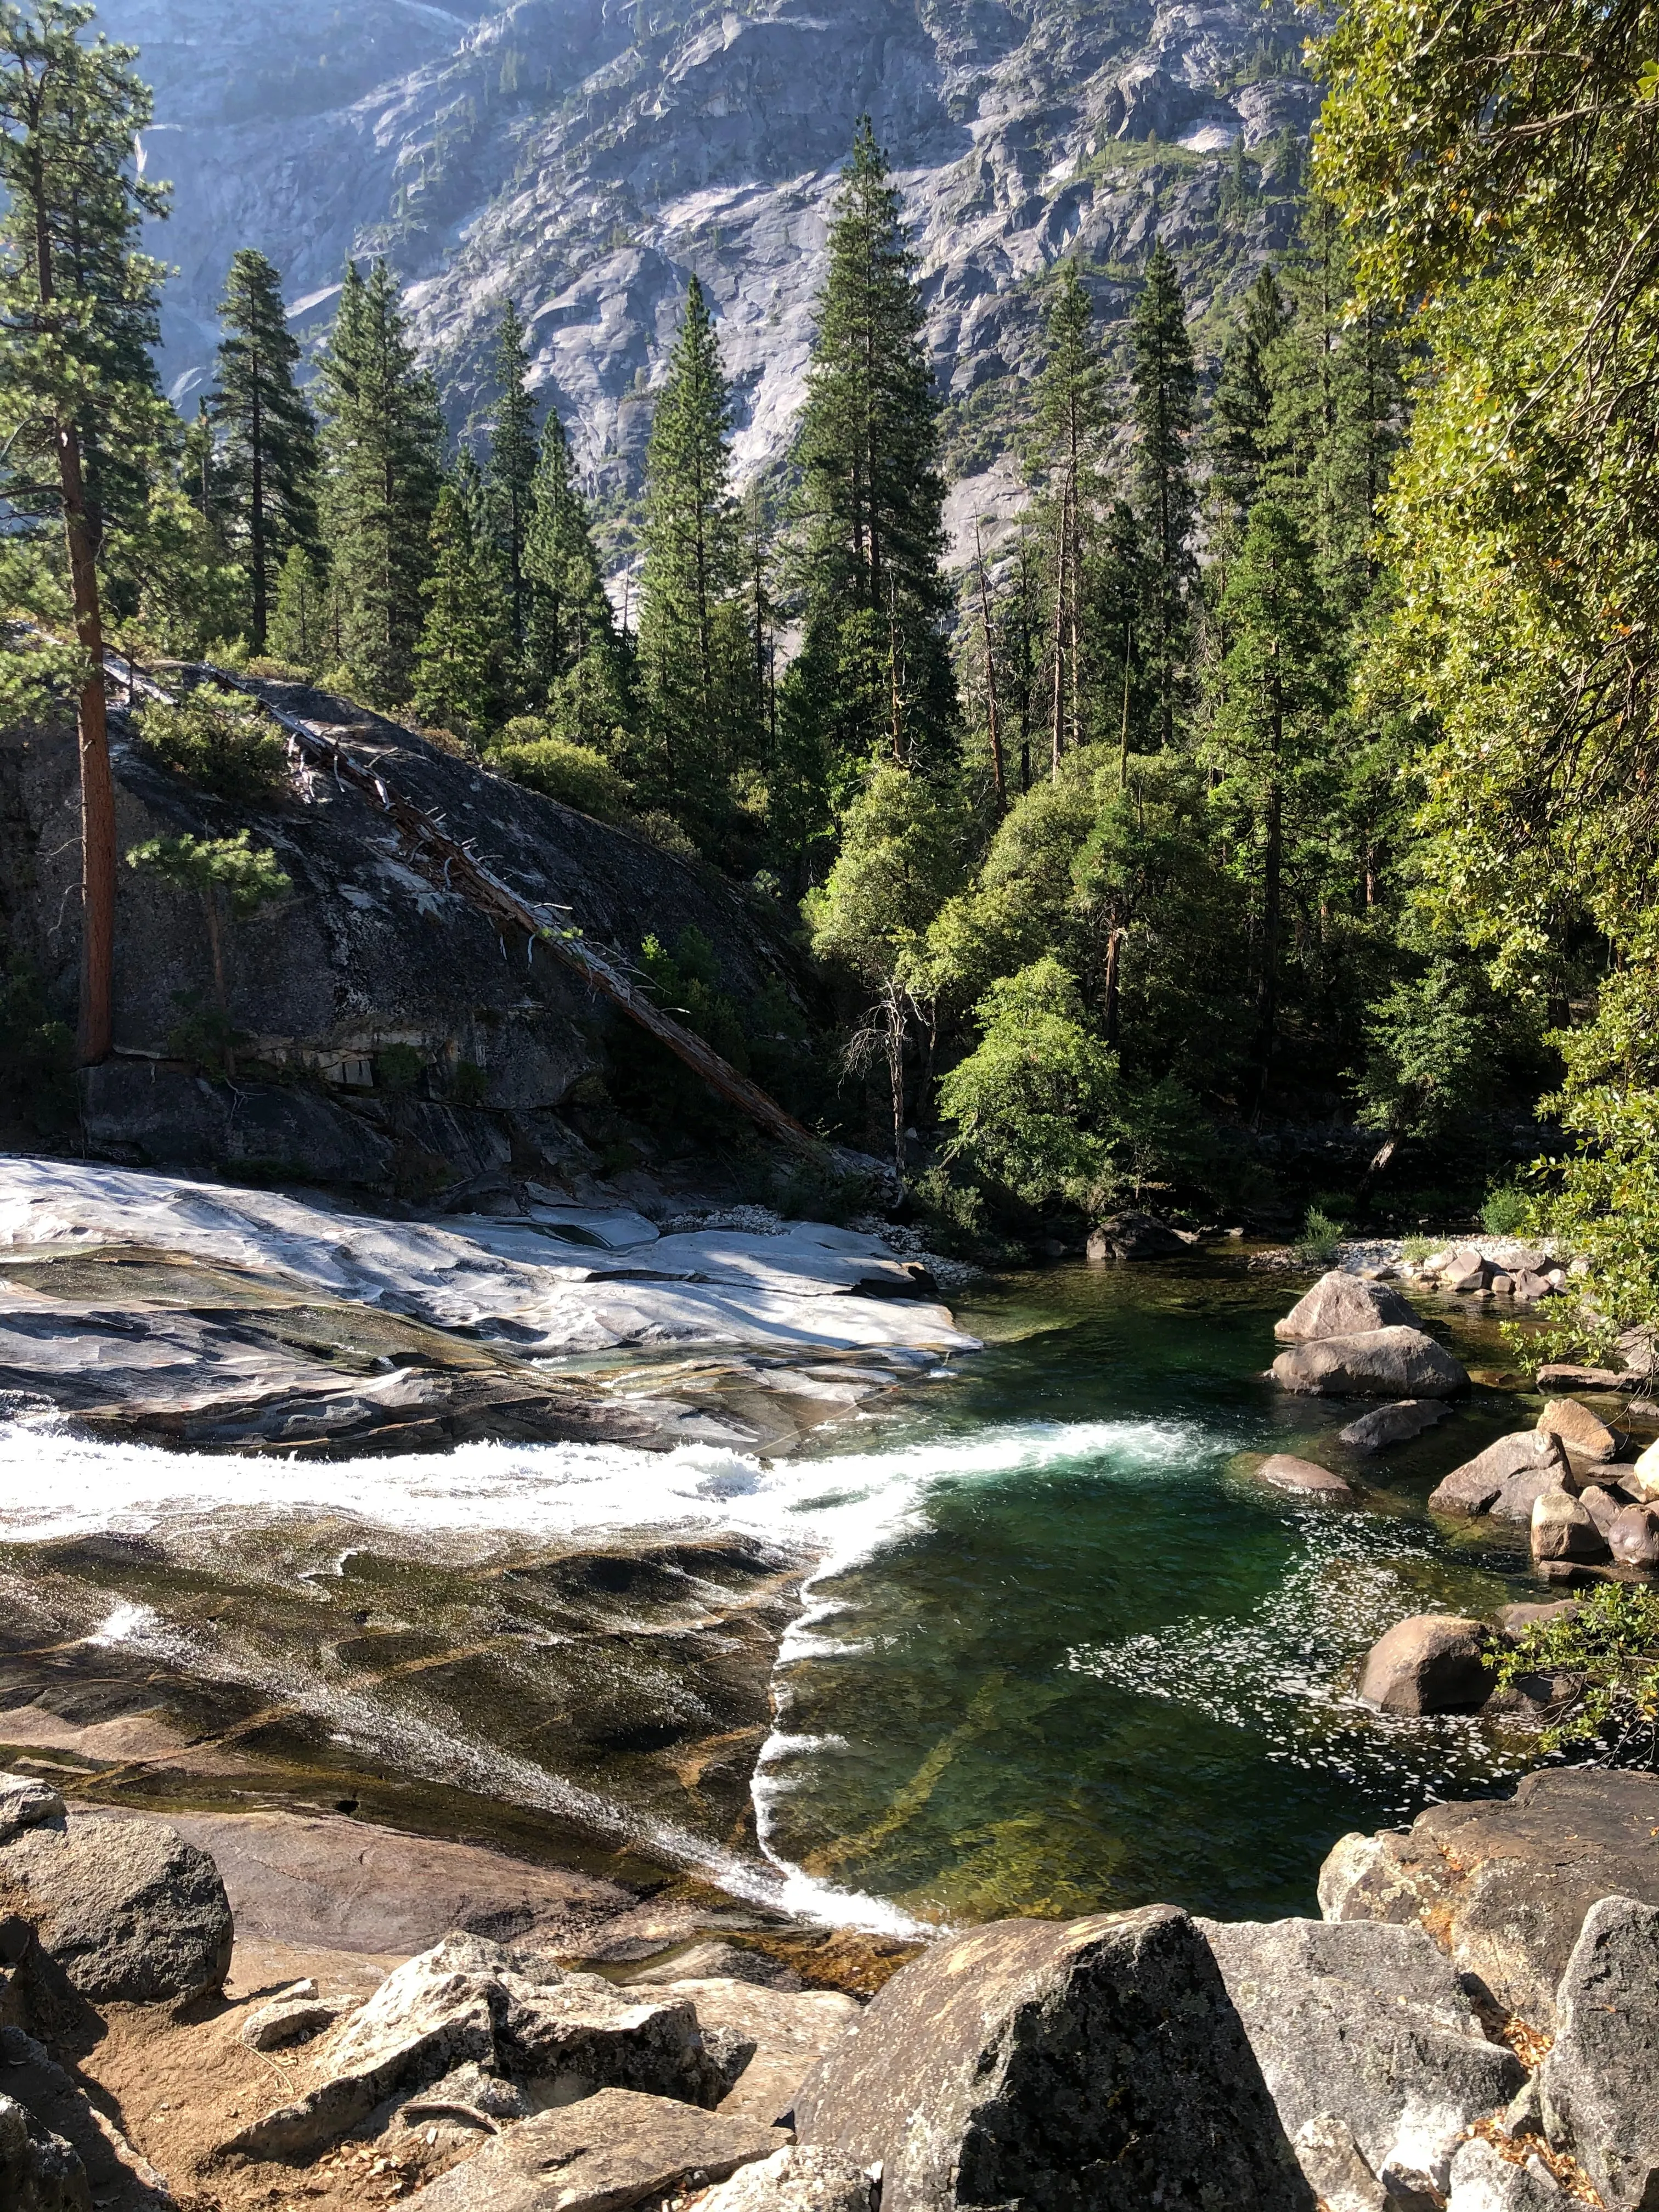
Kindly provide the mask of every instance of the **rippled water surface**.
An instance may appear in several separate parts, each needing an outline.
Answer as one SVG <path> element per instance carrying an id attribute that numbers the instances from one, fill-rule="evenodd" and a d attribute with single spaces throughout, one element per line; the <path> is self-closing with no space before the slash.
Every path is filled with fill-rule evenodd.
<path id="1" fill-rule="evenodd" d="M 1318 1861 L 1343 1831 L 1408 1818 L 1431 1795 L 1490 1786 L 1528 1758 L 1527 1739 L 1476 1722 L 1382 1723 L 1352 1699 L 1352 1662 L 1402 1613 L 1444 1607 L 1478 1612 L 1532 1591 L 1521 1556 L 1436 1533 L 1421 1505 L 1435 1479 L 1537 1406 L 1480 1389 L 1449 1423 L 1382 1460 L 1362 1462 L 1334 1441 L 1356 1408 L 1285 1398 L 1264 1382 L 1274 1319 L 1299 1286 L 1230 1264 L 1163 1269 L 1066 1267 L 987 1287 L 958 1309 L 988 1346 L 775 1466 L 709 1448 L 659 1456 L 617 1448 L 468 1446 L 449 1455 L 328 1466 L 165 1454 L 0 1424 L 0 1571 L 19 1607 L 42 1607 L 37 1648 L 76 1620 L 106 1650 L 210 1687 L 213 1722 L 312 1788 L 331 1759 L 395 1790 L 431 1783 L 501 1808 L 501 1833 L 522 1843 L 526 1814 L 620 1835 L 760 1895 L 880 1923 L 1074 1911 L 1164 1899 L 1231 1917 L 1311 1910 Z M 1253 1483 L 1241 1453 L 1300 1449 L 1364 1483 L 1358 1510 L 1297 1506 Z M 1503 1358 L 1495 1334 L 1456 1315 L 1443 1324 L 1470 1364 Z M 782 1628 L 769 1737 L 764 1674 Z M 578 1558 L 596 1531 L 615 1558 Z M 789 1624 L 803 1566 L 806 1607 Z"/>

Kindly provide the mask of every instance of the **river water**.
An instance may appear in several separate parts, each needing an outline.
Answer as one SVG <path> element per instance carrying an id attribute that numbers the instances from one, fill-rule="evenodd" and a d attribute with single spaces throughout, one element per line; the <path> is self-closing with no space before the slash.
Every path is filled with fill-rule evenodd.
<path id="1" fill-rule="evenodd" d="M 1301 1285 L 1236 1261 L 1146 1268 L 1060 1268 L 984 1285 L 957 1309 L 986 1351 L 952 1361 L 787 1462 L 698 1448 L 665 1457 L 616 1448 L 468 1446 L 449 1455 L 318 1466 L 89 1444 L 51 1425 L 0 1425 L 0 1592 L 16 1609 L 13 1650 L 78 1629 L 83 1650 L 199 1696 L 194 1724 L 246 1745 L 312 1790 L 333 1761 L 355 1806 L 419 1820 L 428 1786 L 496 1808 L 504 1840 L 593 1834 L 695 1869 L 746 1894 L 876 1927 L 1113 1908 L 1161 1899 L 1230 1917 L 1311 1911 L 1318 1862 L 1345 1830 L 1406 1821 L 1431 1796 L 1493 1788 L 1534 1757 L 1526 1735 L 1479 1721 L 1384 1722 L 1352 1698 L 1352 1662 L 1403 1613 L 1444 1607 L 1479 1613 L 1534 1591 L 1521 1551 L 1435 1530 L 1421 1503 L 1440 1474 L 1536 1413 L 1536 1401 L 1482 1388 L 1438 1430 L 1368 1463 L 1334 1442 L 1354 1408 L 1285 1397 L 1264 1381 L 1273 1322 Z M 1364 1484 L 1357 1510 L 1298 1505 L 1253 1483 L 1239 1454 L 1297 1449 Z M 1471 1365 L 1504 1360 L 1495 1330 L 1455 1311 L 1438 1322 Z M 757 1692 L 776 1654 L 769 1734 Z M 696 1739 L 693 1775 L 675 1744 Z"/>

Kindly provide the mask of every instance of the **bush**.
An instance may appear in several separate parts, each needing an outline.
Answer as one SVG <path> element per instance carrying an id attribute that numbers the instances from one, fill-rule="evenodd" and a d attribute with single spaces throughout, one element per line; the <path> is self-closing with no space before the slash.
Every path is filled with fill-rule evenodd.
<path id="1" fill-rule="evenodd" d="M 452 1092 L 455 1103 L 464 1107 L 481 1106 L 489 1091 L 489 1079 L 486 1070 L 476 1063 L 463 1059 L 456 1065 L 452 1082 Z"/>
<path id="2" fill-rule="evenodd" d="M 1337 1261 L 1340 1253 L 1340 1225 L 1316 1206 L 1310 1206 L 1306 1215 L 1301 1237 L 1294 1248 L 1297 1258 L 1305 1264 L 1330 1267 Z"/>
<path id="3" fill-rule="evenodd" d="M 1524 1234 L 1531 1224 L 1533 1206 L 1530 1196 L 1516 1184 L 1497 1186 L 1488 1193 L 1480 1210 L 1481 1224 L 1487 1234 L 1496 1237 L 1510 1237 Z"/>
<path id="4" fill-rule="evenodd" d="M 72 1034 L 67 1025 L 49 1014 L 38 975 L 28 963 L 15 959 L 0 970 L 0 1116 L 16 1119 L 44 1138 L 55 1133 L 74 1120 L 76 1109 Z"/>
<path id="5" fill-rule="evenodd" d="M 1659 1762 L 1659 1592 L 1629 1585 L 1601 1585 L 1579 1601 L 1577 1614 L 1535 1624 L 1495 1661 L 1499 1692 L 1532 1674 L 1576 1676 L 1580 1686 L 1541 1732 L 1540 1745 L 1551 1752 L 1579 1744 L 1599 1744 L 1605 1765 L 1653 1766 Z"/>
<path id="6" fill-rule="evenodd" d="M 419 1052 L 407 1043 L 395 1042 L 380 1049 L 374 1057 L 376 1088 L 394 1096 L 411 1091 L 422 1073 L 424 1063 Z"/>
<path id="7" fill-rule="evenodd" d="M 154 703 L 137 717 L 143 745 L 151 757 L 194 785 L 228 800 L 252 805 L 270 799 L 287 783 L 289 769 L 286 744 L 281 732 L 253 701 L 214 686 L 202 684 L 173 704 Z"/>
<path id="8" fill-rule="evenodd" d="M 1440 1247 L 1437 1241 L 1425 1236 L 1412 1235 L 1403 1238 L 1401 1242 L 1401 1253 L 1403 1260 L 1413 1266 L 1419 1266 Z"/>
<path id="9" fill-rule="evenodd" d="M 603 821 L 616 823 L 628 819 L 632 788 L 613 765 L 599 751 L 547 732 L 545 726 L 528 717 L 508 722 L 500 741 L 487 753 L 488 766 L 522 786 Z"/>
<path id="10" fill-rule="evenodd" d="M 684 861 L 696 861 L 701 856 L 696 844 L 678 822 L 671 815 L 662 810 L 651 810 L 635 817 L 629 824 L 659 850 Z"/>

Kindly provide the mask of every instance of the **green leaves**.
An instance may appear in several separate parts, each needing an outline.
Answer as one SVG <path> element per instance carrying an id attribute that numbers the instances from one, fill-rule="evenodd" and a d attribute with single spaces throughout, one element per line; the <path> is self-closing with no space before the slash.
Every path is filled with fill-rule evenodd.
<path id="1" fill-rule="evenodd" d="M 155 702 L 145 707 L 137 718 L 144 749 L 158 763 L 222 799 L 249 805 L 270 801 L 283 787 L 288 776 L 288 755 L 283 734 L 254 702 L 238 693 L 204 684 L 182 696 L 176 703 Z"/>
<path id="2" fill-rule="evenodd" d="M 126 855 L 129 866 L 156 876 L 177 888 L 204 894 L 222 891 L 236 920 L 248 920 L 264 905 L 283 896 L 293 886 L 269 848 L 253 847 L 250 832 L 245 830 L 223 839 L 205 839 L 189 835 L 148 841 L 131 849 Z"/>

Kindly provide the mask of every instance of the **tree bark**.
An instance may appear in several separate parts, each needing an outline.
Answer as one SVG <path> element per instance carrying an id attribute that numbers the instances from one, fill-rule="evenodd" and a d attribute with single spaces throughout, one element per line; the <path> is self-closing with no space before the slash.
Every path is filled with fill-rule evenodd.
<path id="1" fill-rule="evenodd" d="M 59 423 L 56 434 L 73 609 L 78 642 L 88 665 L 77 704 L 82 813 L 82 965 L 76 1047 L 77 1064 L 88 1066 L 106 1060 L 112 1048 L 116 859 L 113 785 L 108 753 L 102 627 L 92 525 L 86 497 L 78 434 L 73 423 Z"/>
<path id="2" fill-rule="evenodd" d="M 1108 1048 L 1115 1048 L 1118 1042 L 1119 1029 L 1121 949 L 1125 931 L 1120 927 L 1114 927 L 1109 936 L 1104 994 L 1104 1037 Z"/>

